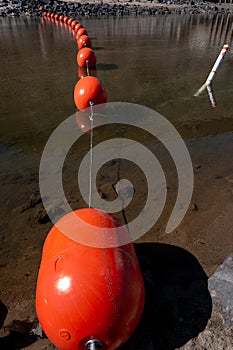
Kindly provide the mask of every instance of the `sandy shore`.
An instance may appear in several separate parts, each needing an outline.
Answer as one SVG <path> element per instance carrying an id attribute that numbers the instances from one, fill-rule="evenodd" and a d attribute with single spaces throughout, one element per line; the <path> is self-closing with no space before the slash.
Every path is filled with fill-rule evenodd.
<path id="1" fill-rule="evenodd" d="M 24 328 L 20 332 L 25 336 L 25 324 L 31 328 L 36 316 L 34 302 L 35 288 L 43 241 L 51 227 L 41 202 L 38 186 L 38 175 L 36 171 L 38 159 L 34 159 L 33 163 L 27 164 L 33 171 L 18 173 L 19 163 L 26 160 L 15 155 L 15 161 L 12 165 L 12 155 L 9 154 L 9 159 L 4 161 L 8 169 L 1 176 L 1 211 L 0 215 L 1 229 L 1 262 L 0 266 L 1 282 L 4 287 L 1 291 L 1 299 L 8 308 L 8 313 L 4 327 L 1 332 L 1 337 L 7 337 L 10 329 L 19 327 Z M 233 208 L 233 171 L 231 157 L 232 153 L 231 132 L 227 135 L 218 136 L 204 140 L 206 147 L 199 141 L 189 141 L 188 146 L 194 165 L 195 185 L 192 203 L 189 210 L 181 224 L 172 234 L 165 234 L 164 230 L 176 190 L 170 173 L 171 187 L 170 200 L 163 216 L 148 234 L 139 241 L 144 242 L 156 242 L 160 244 L 168 244 L 181 247 L 195 256 L 209 277 L 215 270 L 233 251 L 232 214 Z M 207 339 L 210 343 L 209 331 L 213 339 L 218 338 L 220 332 L 231 332 L 225 329 L 224 320 L 219 312 L 213 316 L 207 329 Z M 107 185 L 105 180 L 100 181 L 99 186 L 108 198 L 112 196 L 108 189 L 115 180 L 117 164 L 109 167 Z M 52 345 L 46 340 L 40 340 L 27 347 L 29 350 L 53 349 Z M 126 172 L 138 190 L 141 186 L 137 179 L 137 174 L 131 174 L 122 164 L 122 173 Z M 81 199 L 73 198 L 72 191 L 68 192 L 68 197 L 74 208 L 85 205 Z M 129 219 L 138 207 L 130 207 L 126 214 Z M 68 183 L 76 177 L 72 172 L 68 174 Z M 223 349 L 220 347 L 209 347 L 210 350 Z M 184 350 L 197 348 L 185 346 Z M 20 326 L 16 324 L 14 320 L 20 321 Z M 216 327 L 215 317 L 218 321 Z M 29 341 L 27 336 L 25 342 Z M 14 197 L 17 191 L 17 198 Z"/>

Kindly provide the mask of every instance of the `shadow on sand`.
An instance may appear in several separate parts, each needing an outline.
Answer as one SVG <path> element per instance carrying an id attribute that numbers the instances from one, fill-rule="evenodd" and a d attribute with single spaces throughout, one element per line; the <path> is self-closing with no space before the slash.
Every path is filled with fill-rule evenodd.
<path id="1" fill-rule="evenodd" d="M 170 245 L 155 243 L 143 243 L 134 245 L 144 279 L 146 295 L 146 299 L 144 311 L 139 325 L 131 338 L 122 348 L 122 350 L 171 350 L 176 349 L 182 346 L 205 329 L 207 322 L 211 315 L 212 307 L 212 302 L 210 294 L 208 290 L 208 280 L 207 276 L 196 258 L 187 251 L 178 247 Z"/>

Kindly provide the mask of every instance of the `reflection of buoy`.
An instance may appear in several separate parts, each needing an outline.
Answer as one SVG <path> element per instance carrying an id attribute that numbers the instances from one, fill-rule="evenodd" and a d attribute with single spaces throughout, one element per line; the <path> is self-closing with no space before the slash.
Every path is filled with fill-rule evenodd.
<path id="1" fill-rule="evenodd" d="M 108 102 L 107 101 L 107 94 L 99 79 L 95 77 L 89 76 L 88 76 L 79 80 L 75 86 L 74 91 L 74 101 L 76 105 L 76 106 L 79 110 L 83 110 L 89 107 L 91 102 L 96 105 L 99 104 Z"/>
<path id="2" fill-rule="evenodd" d="M 77 32 L 80 28 L 84 27 L 79 23 L 77 23 L 74 28 L 75 32 Z"/>
<path id="3" fill-rule="evenodd" d="M 76 34 L 76 38 L 78 39 L 83 35 L 87 35 L 87 30 L 86 32 L 85 28 L 81 27 L 83 28 L 79 28 L 81 29 L 77 30 Z"/>
<path id="4" fill-rule="evenodd" d="M 88 48 L 83 48 L 78 51 L 77 58 L 77 62 L 80 67 L 87 67 L 87 64 L 89 68 L 94 68 L 96 65 L 96 57 L 94 51 L 90 48 L 86 47 Z"/>
<path id="5" fill-rule="evenodd" d="M 78 48 L 81 49 L 84 47 L 89 47 L 89 49 L 92 45 L 92 43 L 89 37 L 87 36 L 89 35 L 84 35 L 80 36 L 77 43 L 78 43 Z"/>
<path id="6" fill-rule="evenodd" d="M 80 67 L 79 65 L 78 70 L 78 77 L 81 78 L 85 77 L 89 74 L 87 74 L 87 69 L 84 67 Z"/>
<path id="7" fill-rule="evenodd" d="M 87 133 L 90 134 L 91 132 L 90 114 L 88 110 L 88 112 L 79 111 L 77 112 L 76 113 L 76 122 L 79 128 L 83 133 Z"/>
<path id="8" fill-rule="evenodd" d="M 144 286 L 138 262 L 132 244 L 129 244 L 115 248 L 97 248 L 82 245 L 68 238 L 54 226 L 45 240 L 37 284 L 36 297 L 36 308 L 39 321 L 48 338 L 61 350 L 86 350 L 86 344 L 91 340 L 97 339 L 104 349 L 114 350 L 122 345 L 131 335 L 139 322 L 144 307 Z M 85 222 L 96 227 L 100 238 L 110 244 L 110 236 L 101 237 L 102 228 L 111 228 L 118 227 L 119 223 L 111 215 L 98 210 L 89 208 L 76 211 L 76 215 Z M 70 214 L 74 215 L 74 211 L 62 218 L 65 225 L 73 224 Z M 78 237 L 86 232 L 77 232 Z"/>

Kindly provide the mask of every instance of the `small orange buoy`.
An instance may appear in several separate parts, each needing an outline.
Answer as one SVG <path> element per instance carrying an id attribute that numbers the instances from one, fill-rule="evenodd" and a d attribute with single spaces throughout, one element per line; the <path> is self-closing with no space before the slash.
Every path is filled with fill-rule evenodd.
<path id="1" fill-rule="evenodd" d="M 47 12 L 45 10 L 43 13 L 44 18 L 45 17 L 47 16 Z"/>
<path id="2" fill-rule="evenodd" d="M 80 49 L 77 55 L 77 62 L 80 67 L 85 67 L 94 68 L 96 65 L 96 57 L 94 51 L 90 48 L 87 47 L 85 48 Z"/>
<path id="3" fill-rule="evenodd" d="M 44 7 L 43 9 L 43 6 L 40 6 L 39 9 L 39 11 L 43 11 Z"/>
<path id="4" fill-rule="evenodd" d="M 55 20 L 59 20 L 59 15 L 57 14 L 55 14 L 54 18 Z"/>
<path id="5" fill-rule="evenodd" d="M 80 28 L 84 27 L 79 23 L 77 23 L 74 28 L 74 30 L 77 32 Z"/>
<path id="6" fill-rule="evenodd" d="M 65 23 L 67 23 L 68 19 L 69 19 L 68 16 L 64 16 L 63 21 Z"/>
<path id="7" fill-rule="evenodd" d="M 101 345 L 100 349 L 116 349 L 126 342 L 135 329 L 140 319 L 144 305 L 144 286 L 137 258 L 132 243 L 115 248 L 97 248 L 83 245 L 65 236 L 55 225 L 49 233 L 44 244 L 42 258 L 39 271 L 36 290 L 36 308 L 39 321 L 48 338 L 61 350 L 87 350 L 87 344 L 90 340 L 97 339 Z M 64 216 L 61 220 L 67 227 L 73 224 L 73 216 L 82 221 L 88 226 L 94 226 L 100 239 L 111 242 L 109 236 L 102 234 L 103 228 L 110 229 L 119 227 L 120 223 L 111 215 L 96 209 L 81 209 Z M 87 234 L 84 232 L 77 232 L 77 237 Z"/>
<path id="8" fill-rule="evenodd" d="M 81 37 L 83 35 L 87 35 L 87 30 L 86 32 L 85 27 L 84 29 L 83 27 L 79 29 L 76 33 L 76 37 L 78 40 L 80 36 Z"/>
<path id="9" fill-rule="evenodd" d="M 76 19 L 75 21 L 74 19 L 71 23 L 71 28 L 74 29 L 74 28 L 77 23 Z"/>
<path id="10" fill-rule="evenodd" d="M 70 27 L 71 24 L 74 19 L 73 18 L 69 18 L 67 22 L 67 23 Z"/>
<path id="11" fill-rule="evenodd" d="M 59 16 L 59 21 L 62 22 L 63 22 L 63 20 L 64 16 L 62 15 Z"/>
<path id="12" fill-rule="evenodd" d="M 51 13 L 49 12 L 47 12 L 47 18 L 50 18 L 51 17 Z"/>
<path id="13" fill-rule="evenodd" d="M 108 102 L 107 101 L 107 94 L 99 79 L 95 77 L 90 76 L 86 76 L 79 80 L 75 86 L 74 91 L 74 101 L 76 106 L 79 110 L 83 110 L 89 107 L 91 102 L 95 105 Z"/>
<path id="14" fill-rule="evenodd" d="M 92 43 L 88 36 L 89 35 L 83 35 L 79 37 L 78 42 L 78 48 L 81 49 L 85 47 L 89 47 L 89 49 L 92 45 Z"/>

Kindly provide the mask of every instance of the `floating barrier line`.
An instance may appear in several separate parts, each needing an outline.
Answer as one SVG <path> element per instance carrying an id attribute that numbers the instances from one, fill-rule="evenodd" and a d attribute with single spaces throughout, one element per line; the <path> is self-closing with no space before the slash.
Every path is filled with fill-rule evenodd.
<path id="1" fill-rule="evenodd" d="M 145 299 L 145 293 L 143 280 L 138 262 L 129 233 L 112 215 L 103 211 L 92 207 L 93 149 L 94 125 L 94 105 L 107 103 L 107 93 L 99 78 L 90 75 L 90 69 L 96 68 L 96 58 L 89 39 L 81 38 L 78 44 L 79 51 L 77 57 L 78 66 L 87 72 L 78 73 L 79 79 L 74 88 L 74 102 L 79 112 L 76 113 L 76 122 L 81 131 L 90 133 L 89 176 L 85 181 L 89 181 L 89 195 L 88 202 L 89 208 L 84 208 L 73 211 L 60 219 L 59 224 L 55 224 L 49 233 L 44 245 L 42 258 L 37 282 L 36 295 L 36 306 L 39 322 L 51 341 L 59 348 L 76 349 L 81 343 L 83 350 L 98 350 L 119 347 L 124 344 L 137 327 L 143 311 Z M 56 23 L 58 20 L 70 29 L 79 27 L 75 20 L 66 16 L 44 12 L 44 17 Z M 129 239 L 129 243 L 120 244 L 119 237 L 115 238 L 118 228 Z M 95 287 L 97 283 L 100 296 L 105 300 L 104 307 L 96 302 L 96 296 Z M 119 275 L 118 256 L 126 268 Z M 63 315 L 54 318 L 58 307 L 64 311 Z M 91 286 L 87 297 L 85 288 L 80 288 L 87 283 Z M 121 295 L 124 296 L 127 307 L 123 309 Z M 94 312 L 90 314 L 90 305 L 93 305 Z M 77 31 L 72 30 L 73 34 L 77 40 Z M 83 115 L 87 125 L 82 126 Z M 85 255 L 92 258 L 82 260 Z M 46 288 L 47 284 L 52 284 L 52 288 Z M 98 338 L 93 338 L 93 334 L 99 334 Z M 74 325 L 79 328 L 79 332 L 75 331 Z M 74 211 L 77 216 L 80 219 L 74 219 Z M 79 43 L 86 40 L 83 47 Z M 82 28 L 87 37 L 86 29 Z M 135 312 L 132 318 L 132 308 Z M 82 115 L 79 121 L 79 113 Z M 62 270 L 62 276 L 58 272 Z M 139 292 L 135 294 L 135 288 Z M 88 108 L 90 113 L 86 114 Z M 126 283 L 129 279 L 131 283 Z"/>
<path id="2" fill-rule="evenodd" d="M 212 87 L 210 87 L 211 84 L 222 61 L 226 53 L 229 48 L 229 45 L 225 44 L 222 49 L 219 55 L 216 60 L 216 61 L 209 74 L 205 82 L 201 87 L 194 95 L 196 97 L 200 96 L 200 95 L 206 88 L 209 95 L 210 100 L 213 107 L 216 107 L 216 103 L 214 98 L 213 96 L 213 92 Z"/>

